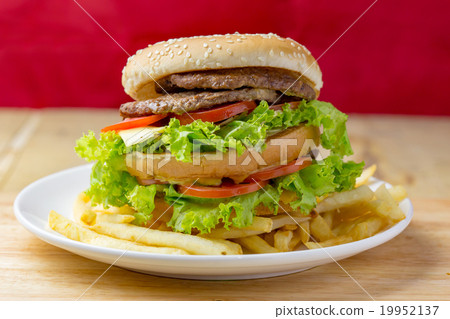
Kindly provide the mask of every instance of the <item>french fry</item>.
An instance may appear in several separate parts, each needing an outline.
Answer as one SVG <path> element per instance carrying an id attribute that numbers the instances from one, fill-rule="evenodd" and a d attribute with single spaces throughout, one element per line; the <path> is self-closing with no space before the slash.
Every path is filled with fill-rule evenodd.
<path id="1" fill-rule="evenodd" d="M 297 225 L 300 223 L 311 219 L 309 216 L 297 217 L 290 215 L 285 214 L 281 215 L 278 215 L 274 217 L 271 218 L 273 222 L 272 230 L 280 228 L 286 225 Z"/>
<path id="2" fill-rule="evenodd" d="M 93 245 L 111 248 L 144 252 L 165 254 L 186 255 L 186 251 L 180 249 L 167 247 L 154 247 L 141 245 L 130 241 L 123 240 L 101 235 L 83 226 L 76 223 L 53 211 L 49 212 L 49 227 L 70 239 Z"/>
<path id="3" fill-rule="evenodd" d="M 316 206 L 316 212 L 321 213 L 328 211 L 331 211 L 361 203 L 369 201 L 373 198 L 374 195 L 370 188 L 366 185 L 363 185 L 359 187 L 352 190 L 333 194 L 327 197 Z"/>
<path id="4" fill-rule="evenodd" d="M 283 226 L 279 229 L 281 230 L 286 231 L 293 231 L 297 229 L 298 228 L 297 224 L 288 224 Z"/>
<path id="5" fill-rule="evenodd" d="M 283 252 L 289 251 L 289 244 L 293 236 L 293 232 L 291 231 L 287 231 L 279 230 L 275 233 L 274 238 L 274 247 L 280 251 Z"/>
<path id="6" fill-rule="evenodd" d="M 74 220 L 82 224 L 84 224 L 89 225 L 95 221 L 96 215 L 96 214 L 91 211 L 87 206 L 90 200 L 89 197 L 86 196 L 84 192 L 81 192 L 77 197 L 74 203 L 73 210 L 73 214 Z"/>
<path id="7" fill-rule="evenodd" d="M 310 229 L 311 235 L 319 241 L 325 241 L 334 237 L 334 235 L 332 231 L 324 219 L 319 215 L 318 216 L 312 219 L 310 223 Z"/>
<path id="8" fill-rule="evenodd" d="M 301 242 L 302 238 L 302 231 L 300 227 L 299 227 L 293 231 L 293 235 L 290 241 L 288 246 L 289 250 L 290 251 L 294 250 L 299 243 Z"/>
<path id="9" fill-rule="evenodd" d="M 242 250 L 240 246 L 232 242 L 219 239 L 209 239 L 197 236 L 173 232 L 155 230 L 128 224 L 121 224 L 103 223 L 90 226 L 90 229 L 101 234 L 111 236 L 120 239 L 139 242 L 146 245 L 174 247 L 187 251 L 188 253 L 202 255 L 225 255 L 242 254 Z"/>
<path id="10" fill-rule="evenodd" d="M 382 228 L 384 224 L 383 220 L 379 217 L 375 216 L 370 216 L 372 217 L 369 217 L 364 221 L 357 224 L 352 229 L 348 234 L 348 235 L 352 237 L 354 242 L 355 241 L 360 240 L 372 236 L 376 233 Z"/>
<path id="11" fill-rule="evenodd" d="M 322 216 L 323 218 L 330 228 L 334 227 L 333 226 L 333 222 L 335 213 L 333 212 L 326 212 L 322 214 Z"/>
<path id="12" fill-rule="evenodd" d="M 115 214 L 101 213 L 97 213 L 96 220 L 95 218 L 95 223 L 106 223 L 104 222 L 113 223 L 130 223 L 136 218 L 132 215 Z"/>
<path id="13" fill-rule="evenodd" d="M 386 188 L 384 184 L 383 184 L 375 191 L 375 195 L 377 199 L 382 200 L 386 205 L 385 204 L 387 211 L 388 216 L 392 221 L 397 222 L 404 219 L 405 217 L 404 213 L 403 212 L 399 207 L 397 203 Z M 381 215 L 386 216 L 383 212 L 379 211 L 382 209 L 378 210 L 378 211 Z"/>
<path id="14" fill-rule="evenodd" d="M 233 240 L 250 251 L 254 253 L 276 253 L 280 252 L 279 250 L 271 246 L 259 236 L 248 236 L 250 237 L 237 238 Z"/>
<path id="15" fill-rule="evenodd" d="M 309 241 L 310 237 L 310 223 L 309 221 L 305 221 L 301 223 L 300 222 L 299 228 L 301 229 L 301 233 L 300 235 L 302 243 L 305 243 Z"/>
<path id="16" fill-rule="evenodd" d="M 370 178 L 371 177 L 373 176 L 377 168 L 375 164 L 363 170 L 362 174 L 358 177 L 356 179 L 355 184 L 355 188 L 356 188 L 364 184 L 367 184 Z"/>
<path id="17" fill-rule="evenodd" d="M 387 189 L 390 194 L 398 204 L 400 202 L 403 200 L 407 197 L 407 193 L 404 187 L 399 185 L 395 186 L 394 186 L 388 189 Z"/>
<path id="18" fill-rule="evenodd" d="M 272 230 L 273 222 L 271 218 L 268 218 L 255 216 L 252 225 L 243 228 L 231 227 L 230 226 L 229 230 L 223 227 L 219 228 L 213 229 L 210 233 L 201 235 L 201 237 L 210 238 L 217 238 L 228 239 L 235 238 L 252 236 L 270 232 Z"/>
<path id="19" fill-rule="evenodd" d="M 338 245 L 352 242 L 352 238 L 351 236 L 347 236 L 343 235 L 345 236 L 341 236 L 317 243 L 315 242 L 309 242 L 305 243 L 305 245 L 308 249 L 312 249 L 323 248 Z"/>

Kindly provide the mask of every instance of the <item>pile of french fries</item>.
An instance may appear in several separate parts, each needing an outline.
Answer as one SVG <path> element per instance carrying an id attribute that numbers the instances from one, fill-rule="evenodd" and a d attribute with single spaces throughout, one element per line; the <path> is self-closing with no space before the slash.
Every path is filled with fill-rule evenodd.
<path id="1" fill-rule="evenodd" d="M 151 227 L 140 227 L 132 224 L 135 212 L 130 206 L 105 208 L 101 205 L 92 206 L 88 197 L 83 193 L 78 196 L 74 209 L 74 222 L 53 211 L 49 213 L 49 224 L 52 229 L 73 240 L 104 247 L 143 252 L 180 255 L 226 255 L 286 252 L 301 249 L 314 249 L 343 244 L 367 238 L 390 227 L 406 217 L 397 204 L 408 196 L 401 185 L 387 189 L 384 184 L 374 192 L 366 185 L 376 170 L 376 166 L 371 166 L 359 177 L 353 190 L 332 194 L 324 198 L 319 198 L 317 207 L 310 215 L 306 216 L 296 213 L 288 213 L 280 209 L 279 215 L 268 217 L 255 216 L 253 225 L 243 228 L 216 228 L 207 234 L 191 235 L 173 232 L 167 225 L 170 215 L 155 216 Z"/>

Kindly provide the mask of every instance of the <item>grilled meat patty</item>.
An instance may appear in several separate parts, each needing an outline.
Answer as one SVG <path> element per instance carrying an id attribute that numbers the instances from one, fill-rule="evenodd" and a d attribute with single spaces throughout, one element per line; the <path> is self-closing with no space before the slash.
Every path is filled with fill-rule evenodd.
<path id="1" fill-rule="evenodd" d="M 120 110 L 121 117 L 134 117 L 145 116 L 153 114 L 164 114 L 170 112 L 180 114 L 187 112 L 191 112 L 202 108 L 206 108 L 226 103 L 243 101 L 258 100 L 264 100 L 269 102 L 274 102 L 279 95 L 276 91 L 268 89 L 262 89 L 244 88 L 246 89 L 222 91 L 190 91 L 170 94 L 161 96 L 157 98 L 143 101 L 129 102 L 121 105 Z"/>
<path id="2" fill-rule="evenodd" d="M 306 83 L 300 78 L 301 74 L 291 71 L 282 69 L 263 67 L 243 67 L 245 68 L 222 69 L 181 73 L 170 75 L 158 81 L 156 88 L 157 92 L 162 93 L 167 93 L 179 92 L 183 90 L 204 89 L 222 90 L 226 89 L 231 90 L 248 87 L 253 88 L 262 88 L 286 92 L 287 95 L 300 97 L 307 100 L 312 100 L 316 98 L 316 94 L 312 87 Z"/>
<path id="3" fill-rule="evenodd" d="M 180 114 L 210 107 L 226 103 L 254 100 L 265 100 L 270 103 L 277 101 L 281 103 L 299 99 L 299 97 L 308 100 L 316 99 L 316 94 L 312 87 L 303 81 L 296 72 L 281 69 L 257 67 L 247 67 L 243 68 L 225 69 L 189 72 L 170 75 L 158 81 L 157 88 L 159 92 L 168 93 L 150 100 L 130 102 L 123 104 L 120 108 L 120 114 L 124 117 L 136 117 L 154 114 L 164 114 L 170 112 Z M 286 91 L 285 95 L 280 94 Z"/>

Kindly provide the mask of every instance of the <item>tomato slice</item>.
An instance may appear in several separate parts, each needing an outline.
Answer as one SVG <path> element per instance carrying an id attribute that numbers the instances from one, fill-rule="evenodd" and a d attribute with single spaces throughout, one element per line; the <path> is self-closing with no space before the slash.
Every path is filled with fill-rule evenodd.
<path id="1" fill-rule="evenodd" d="M 298 171 L 311 165 L 312 161 L 310 158 L 303 158 L 305 159 L 300 158 L 291 162 L 287 164 L 271 168 L 264 169 L 249 176 L 243 182 L 255 182 L 266 181 L 270 179 L 294 173 Z"/>
<path id="2" fill-rule="evenodd" d="M 106 127 L 102 129 L 101 128 L 101 132 L 114 131 L 119 131 L 138 127 L 142 127 L 147 126 L 156 122 L 168 116 L 167 114 L 158 114 L 154 115 L 148 116 L 143 117 L 129 118 L 124 119 L 123 121 Z"/>
<path id="3" fill-rule="evenodd" d="M 181 125 L 185 125 L 193 122 L 193 120 L 202 119 L 200 120 L 211 122 L 216 122 L 224 120 L 241 113 L 252 110 L 258 105 L 253 101 L 243 101 L 237 103 L 216 107 L 206 110 L 201 110 L 193 112 L 183 114 L 174 116 L 180 121 Z"/>
<path id="4" fill-rule="evenodd" d="M 264 181 L 262 182 L 256 182 L 241 184 L 235 184 L 231 182 L 225 182 L 220 186 L 200 186 L 194 185 L 190 186 L 178 185 L 177 191 L 186 195 L 204 198 L 224 198 L 251 193 L 257 191 L 267 185 L 269 181 Z"/>

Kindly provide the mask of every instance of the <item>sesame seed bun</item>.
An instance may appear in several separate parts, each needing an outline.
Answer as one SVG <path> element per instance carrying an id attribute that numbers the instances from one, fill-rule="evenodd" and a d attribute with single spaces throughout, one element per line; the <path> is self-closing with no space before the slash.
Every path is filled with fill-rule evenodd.
<path id="1" fill-rule="evenodd" d="M 158 43 L 137 51 L 135 55 L 129 58 L 127 64 L 123 70 L 122 81 L 126 93 L 136 100 L 145 100 L 160 96 L 155 89 L 155 82 L 171 74 L 195 71 L 217 69 L 252 67 L 271 67 L 285 69 L 303 74 L 303 80 L 311 85 L 318 95 L 323 84 L 321 71 L 313 56 L 304 46 L 291 39 L 282 38 L 274 34 L 236 34 L 204 36 L 174 39 Z"/>

